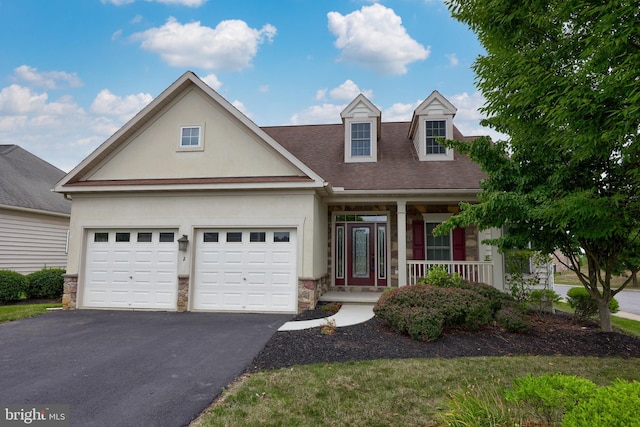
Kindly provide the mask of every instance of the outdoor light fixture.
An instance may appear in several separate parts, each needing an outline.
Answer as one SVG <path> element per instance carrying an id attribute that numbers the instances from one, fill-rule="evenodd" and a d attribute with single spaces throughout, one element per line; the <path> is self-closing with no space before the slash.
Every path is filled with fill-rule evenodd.
<path id="1" fill-rule="evenodd" d="M 189 241 L 187 235 L 183 235 L 182 237 L 178 239 L 179 251 L 181 251 L 185 252 L 187 249 L 188 243 Z"/>

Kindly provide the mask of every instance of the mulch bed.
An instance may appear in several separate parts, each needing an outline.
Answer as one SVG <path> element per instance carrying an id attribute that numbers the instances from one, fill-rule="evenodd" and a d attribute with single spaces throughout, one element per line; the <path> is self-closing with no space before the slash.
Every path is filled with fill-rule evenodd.
<path id="1" fill-rule="evenodd" d="M 421 342 L 391 331 L 382 320 L 376 318 L 359 325 L 337 328 L 333 335 L 324 335 L 316 328 L 299 331 L 277 332 L 253 361 L 249 368 L 251 372 L 266 369 L 275 369 L 305 364 L 403 358 L 447 358 L 485 356 L 550 355 L 633 358 L 640 357 L 640 339 L 616 332 L 610 333 L 600 332 L 596 322 L 576 323 L 570 314 L 560 313 L 553 314 L 532 315 L 532 327 L 527 333 L 508 333 L 496 325 L 486 326 L 477 331 L 457 330 L 445 331 L 441 338 L 432 342 Z M 297 320 L 325 317 L 327 312 L 317 309 L 300 314 Z"/>

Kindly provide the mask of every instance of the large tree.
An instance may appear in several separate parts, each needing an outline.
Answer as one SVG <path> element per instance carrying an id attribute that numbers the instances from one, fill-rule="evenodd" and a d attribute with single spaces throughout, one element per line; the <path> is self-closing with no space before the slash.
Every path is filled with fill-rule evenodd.
<path id="1" fill-rule="evenodd" d="M 442 232 L 457 225 L 477 224 L 479 228 L 504 227 L 508 232 L 494 243 L 504 248 L 530 248 L 550 254 L 558 249 L 568 257 L 572 268 L 598 304 L 602 330 L 611 331 L 611 322 L 608 301 L 623 288 L 611 289 L 611 275 L 625 269 L 635 273 L 640 265 L 640 146 L 640 8 L 638 0 L 556 0 L 552 1 L 472 0 L 448 0 L 448 6 L 454 17 L 470 26 L 487 52 L 477 58 L 473 66 L 479 89 L 487 100 L 483 110 L 488 118 L 482 123 L 508 136 L 505 141 L 493 142 L 484 137 L 469 142 L 446 142 L 479 163 L 488 176 L 483 185 L 478 204 L 464 204 L 459 214 L 443 225 Z M 586 255 L 586 271 L 580 271 L 578 260 L 581 254 Z"/>

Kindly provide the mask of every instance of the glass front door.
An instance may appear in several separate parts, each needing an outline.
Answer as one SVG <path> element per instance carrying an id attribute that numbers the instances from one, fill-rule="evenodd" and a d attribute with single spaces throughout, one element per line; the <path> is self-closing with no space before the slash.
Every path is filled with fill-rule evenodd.
<path id="1" fill-rule="evenodd" d="M 378 286 L 387 286 L 387 233 L 386 214 L 377 216 L 345 216 L 345 222 L 336 222 L 335 235 L 335 285 Z M 385 222 L 360 222 L 364 219 L 373 219 Z M 342 215 L 336 218 L 341 219 Z"/>

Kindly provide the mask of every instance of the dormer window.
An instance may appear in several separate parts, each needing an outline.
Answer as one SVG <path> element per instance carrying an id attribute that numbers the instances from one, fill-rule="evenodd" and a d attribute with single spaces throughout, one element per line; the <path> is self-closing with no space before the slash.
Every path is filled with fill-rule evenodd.
<path id="1" fill-rule="evenodd" d="M 371 156 L 371 123 L 351 123 L 351 157 Z"/>
<path id="2" fill-rule="evenodd" d="M 425 130 L 426 142 L 425 151 L 426 155 L 439 154 L 446 154 L 446 148 L 438 142 L 438 138 L 447 138 L 446 127 L 446 120 L 425 120 Z"/>
<path id="3" fill-rule="evenodd" d="M 342 111 L 341 116 L 344 126 L 344 159 L 345 163 L 367 162 L 377 162 L 377 148 L 380 129 L 381 114 L 380 110 L 371 103 L 364 95 L 360 94 Z"/>
<path id="4" fill-rule="evenodd" d="M 409 132 L 409 138 L 412 139 L 416 152 L 420 161 L 449 161 L 454 160 L 454 154 L 452 149 L 448 148 L 439 142 L 439 139 L 453 139 L 453 118 L 457 110 L 449 101 L 436 91 L 435 91 L 415 109 Z"/>

